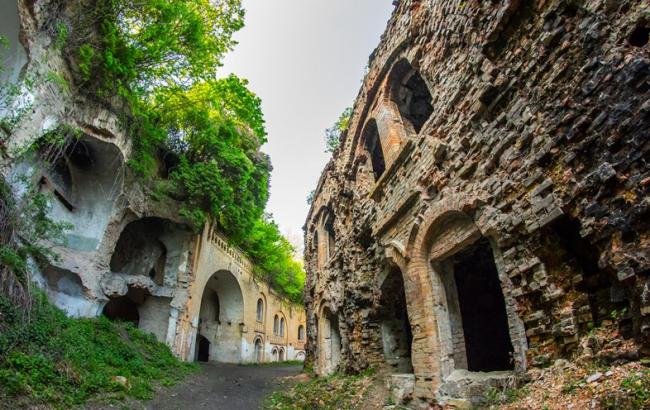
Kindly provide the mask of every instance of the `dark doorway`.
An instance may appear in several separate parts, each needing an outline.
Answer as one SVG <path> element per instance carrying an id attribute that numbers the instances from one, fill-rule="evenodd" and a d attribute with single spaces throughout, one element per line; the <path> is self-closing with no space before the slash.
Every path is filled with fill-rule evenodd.
<path id="1" fill-rule="evenodd" d="M 206 362 L 209 360 L 210 344 L 209 340 L 200 334 L 198 337 L 198 349 L 197 360 L 202 362 Z"/>
<path id="2" fill-rule="evenodd" d="M 454 275 L 460 307 L 467 359 L 468 371 L 487 371 L 510 370 L 514 368 L 512 359 L 513 349 L 510 337 L 505 303 L 492 251 L 487 239 L 483 238 L 470 247 L 453 256 Z"/>
<path id="3" fill-rule="evenodd" d="M 109 300 L 103 310 L 103 315 L 112 320 L 131 322 L 137 327 L 139 322 L 139 317 L 138 306 L 132 299 L 127 296 L 122 296 Z"/>
<path id="4" fill-rule="evenodd" d="M 386 363 L 392 367 L 397 373 L 412 373 L 413 369 L 411 361 L 411 355 L 412 335 L 408 317 L 404 285 L 401 271 L 395 267 L 389 273 L 381 287 L 381 295 L 380 302 L 379 319 L 382 338 L 382 345 L 384 356 Z"/>

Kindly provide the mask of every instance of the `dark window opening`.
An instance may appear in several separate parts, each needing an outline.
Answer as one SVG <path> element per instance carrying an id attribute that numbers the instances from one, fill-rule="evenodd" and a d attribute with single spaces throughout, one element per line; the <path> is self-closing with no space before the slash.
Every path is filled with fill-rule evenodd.
<path id="1" fill-rule="evenodd" d="M 375 181 L 379 180 L 385 170 L 385 163 L 384 156 L 376 123 L 374 120 L 367 124 L 364 134 L 365 147 L 370 156 Z"/>
<path id="2" fill-rule="evenodd" d="M 137 327 L 139 323 L 139 318 L 138 305 L 128 296 L 120 296 L 122 297 L 113 298 L 106 304 L 103 310 L 103 315 L 113 321 L 118 321 L 131 322 Z"/>
<path id="3" fill-rule="evenodd" d="M 197 360 L 203 362 L 208 362 L 210 354 L 210 347 L 211 343 L 207 338 L 202 335 L 197 335 L 198 343 L 198 349 Z"/>
<path id="4" fill-rule="evenodd" d="M 403 118 L 411 124 L 416 134 L 420 131 L 433 112 L 431 95 L 425 82 L 418 72 L 406 60 L 402 60 L 393 68 L 391 83 L 391 98 L 396 103 Z"/>
<path id="5" fill-rule="evenodd" d="M 453 268 L 465 342 L 468 371 L 488 371 L 511 370 L 515 367 L 512 359 L 513 349 L 510 337 L 505 302 L 491 248 L 488 241 L 484 238 L 465 250 L 453 256 Z"/>
<path id="6" fill-rule="evenodd" d="M 258 322 L 262 322 L 263 321 L 264 311 L 264 304 L 262 299 L 258 299 L 257 306 L 257 313 L 256 318 Z"/>
<path id="7" fill-rule="evenodd" d="M 379 317 L 382 340 L 382 346 L 386 363 L 393 367 L 397 373 L 413 373 L 411 358 L 412 334 L 407 311 L 406 299 L 402 274 L 399 269 L 394 268 L 388 275 L 381 287 L 381 292 Z"/>
<path id="8" fill-rule="evenodd" d="M 215 292 L 213 297 L 213 301 L 215 312 L 215 321 L 220 324 L 220 304 L 218 296 L 216 292 Z"/>
<path id="9" fill-rule="evenodd" d="M 638 25 L 632 32 L 628 38 L 628 42 L 631 46 L 638 47 L 643 47 L 648 43 L 650 35 L 650 28 L 644 25 Z"/>
<path id="10" fill-rule="evenodd" d="M 327 233 L 328 239 L 328 258 L 331 258 L 333 256 L 335 249 L 335 238 L 334 221 L 334 217 L 330 216 L 326 221 L 325 225 L 325 229 Z"/>
<path id="11" fill-rule="evenodd" d="M 111 272 L 148 276 L 159 286 L 164 286 L 165 269 L 167 258 L 167 250 L 162 241 L 158 240 L 165 232 L 165 221 L 157 218 L 144 218 L 128 224 L 122 232 L 116 246 L 110 262 Z"/>

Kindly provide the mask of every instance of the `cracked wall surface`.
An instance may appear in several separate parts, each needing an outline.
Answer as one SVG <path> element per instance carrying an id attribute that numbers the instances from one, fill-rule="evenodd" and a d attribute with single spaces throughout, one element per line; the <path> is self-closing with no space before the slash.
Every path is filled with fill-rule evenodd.
<path id="1" fill-rule="evenodd" d="M 52 302 L 72 317 L 93 317 L 103 314 L 112 319 L 130 321 L 168 345 L 183 360 L 197 360 L 199 355 L 197 342 L 202 336 L 209 345 L 206 360 L 238 363 L 274 360 L 273 351 L 283 350 L 282 360 L 304 359 L 305 355 L 305 313 L 303 307 L 289 301 L 255 276 L 252 263 L 241 251 L 229 245 L 227 239 L 209 225 L 197 233 L 179 213 L 182 202 L 154 195 L 151 187 L 137 178 L 127 165 L 132 153 L 131 136 L 111 101 L 98 101 L 75 89 L 70 69 L 50 31 L 55 23 L 65 24 L 66 9 L 57 1 L 7 1 L 17 12 L 1 15 L 2 29 L 6 29 L 10 47 L 1 53 L 3 66 L 11 68 L 0 80 L 18 86 L 18 99 L 0 115 L 21 111 L 11 127 L 0 127 L 0 171 L 18 197 L 31 185 L 48 195 L 51 208 L 48 216 L 54 221 L 69 224 L 65 245 L 42 244 L 53 249 L 59 257 L 48 261 L 31 261 L 32 280 L 44 289 Z M 42 143 L 42 136 L 54 130 L 62 137 L 62 143 Z M 273 317 L 281 314 L 285 322 L 282 333 L 273 329 Z M 53 74 L 65 80 L 66 85 L 48 80 Z M 210 308 L 203 309 L 211 295 L 217 295 Z M 30 149 L 35 141 L 41 141 L 36 149 Z M 261 314 L 257 307 L 259 300 L 262 304 Z"/>
<path id="2" fill-rule="evenodd" d="M 647 356 L 650 346 L 650 294 L 648 130 L 650 119 L 650 50 L 647 39 L 650 11 L 646 2 L 591 0 L 577 2 L 556 0 L 440 1 L 403 0 L 398 3 L 378 48 L 374 51 L 347 130 L 341 136 L 340 145 L 321 175 L 305 227 L 305 259 L 308 275 L 305 293 L 308 329 L 308 357 L 322 374 L 338 369 L 355 373 L 371 365 L 397 372 L 386 353 L 381 314 L 387 302 L 382 285 L 388 272 L 402 275 L 412 341 L 410 355 L 416 382 L 411 397 L 422 402 L 470 399 L 488 385 L 576 353 L 579 340 L 594 327 L 613 320 L 622 338 L 635 340 L 637 348 L 627 358 Z M 508 363 L 492 364 L 471 359 L 472 320 L 483 306 L 506 332 L 495 335 Z M 487 265 L 494 265 L 498 282 L 478 298 L 467 278 Z M 340 362 L 332 366 L 324 321 L 330 324 L 335 316 L 341 340 Z M 489 252 L 469 252 L 480 243 Z M 490 373 L 485 378 L 477 377 L 474 368 Z M 503 314 L 494 309 L 501 302 Z"/>

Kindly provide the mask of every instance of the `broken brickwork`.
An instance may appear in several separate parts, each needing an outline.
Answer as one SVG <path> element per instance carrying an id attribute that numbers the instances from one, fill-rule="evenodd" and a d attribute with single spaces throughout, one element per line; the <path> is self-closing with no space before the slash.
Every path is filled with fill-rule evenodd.
<path id="1" fill-rule="evenodd" d="M 322 374 L 336 369 L 353 372 L 375 365 L 402 374 L 412 365 L 415 381 L 414 398 L 426 402 L 466 398 L 482 388 L 471 380 L 476 371 L 497 372 L 483 384 L 576 354 L 579 338 L 604 322 L 615 321 L 621 337 L 636 341 L 637 351 L 625 353 L 628 360 L 647 354 L 650 343 L 650 266 L 648 136 L 650 121 L 650 9 L 646 2 L 630 1 L 400 0 L 379 45 L 371 57 L 368 73 L 355 103 L 350 126 L 319 181 L 305 227 L 306 292 L 309 356 Z M 407 331 L 395 335 L 385 323 L 386 310 L 400 311 L 385 303 L 399 303 L 404 288 Z M 395 358 L 405 340 L 410 346 L 410 354 Z"/>

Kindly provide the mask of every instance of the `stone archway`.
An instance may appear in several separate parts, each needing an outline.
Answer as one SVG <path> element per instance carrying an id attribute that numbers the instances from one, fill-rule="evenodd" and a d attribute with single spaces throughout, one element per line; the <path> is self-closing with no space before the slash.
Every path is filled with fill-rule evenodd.
<path id="1" fill-rule="evenodd" d="M 241 327 L 244 322 L 244 305 L 242 292 L 239 283 L 233 274 L 225 269 L 213 274 L 207 282 L 205 286 L 201 300 L 201 304 L 198 321 L 197 342 L 203 337 L 210 341 L 209 360 L 218 362 L 237 363 L 241 361 L 242 331 Z"/>
<path id="2" fill-rule="evenodd" d="M 414 226 L 409 236 L 408 252 L 404 255 L 407 262 L 405 279 L 406 294 L 413 332 L 413 355 L 423 358 L 413 363 L 416 377 L 416 388 L 426 392 L 429 397 L 443 396 L 460 397 L 461 391 L 453 387 L 468 381 L 476 391 L 483 391 L 488 384 L 499 385 L 513 376 L 511 372 L 490 373 L 488 377 L 472 380 L 471 371 L 466 364 L 467 352 L 461 341 L 465 336 L 464 321 L 477 319 L 463 317 L 456 282 L 451 280 L 459 268 L 467 274 L 469 264 L 465 252 L 471 252 L 476 245 L 484 255 L 487 246 L 493 284 L 497 285 L 497 291 L 491 290 L 490 295 L 505 302 L 505 318 L 502 323 L 507 327 L 510 340 L 504 343 L 508 357 L 508 366 L 486 366 L 485 369 L 509 368 L 519 372 L 525 370 L 525 359 L 526 341 L 523 323 L 517 315 L 514 298 L 508 292 L 511 286 L 500 264 L 503 259 L 492 238 L 485 236 L 485 232 L 498 236 L 493 228 L 488 227 L 485 210 L 479 210 L 481 203 L 478 198 L 448 193 L 421 217 L 425 223 Z M 482 365 L 471 367 L 481 369 Z M 450 377 L 454 373 L 459 377 Z"/>
<path id="3" fill-rule="evenodd" d="M 329 307 L 325 306 L 322 310 L 320 324 L 321 327 L 318 332 L 318 336 L 319 346 L 318 350 L 320 355 L 319 360 L 321 373 L 326 375 L 333 373 L 338 369 L 341 359 L 342 341 L 340 333 L 338 317 L 335 313 L 331 311 Z"/>
<path id="4" fill-rule="evenodd" d="M 381 342 L 385 363 L 391 368 L 394 373 L 414 373 L 411 361 L 412 333 L 408 316 L 402 271 L 394 265 L 387 269 L 380 286 L 381 295 L 379 301 L 379 307 L 376 317 L 381 335 Z"/>

